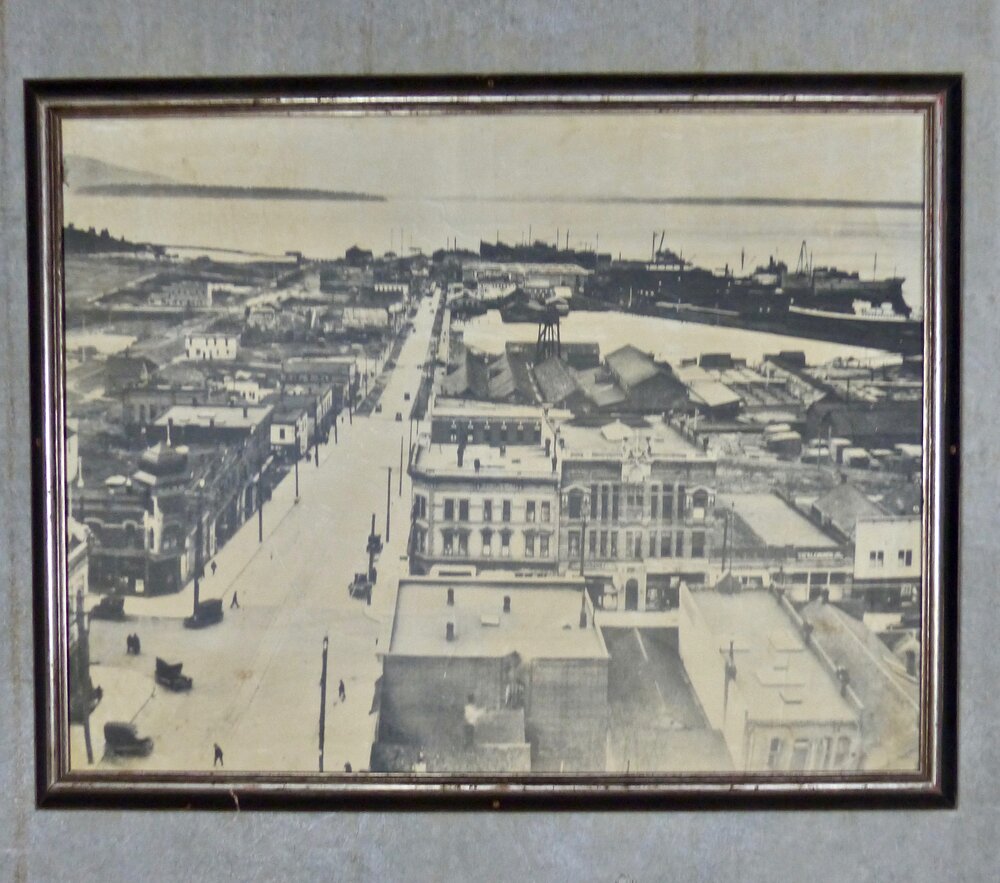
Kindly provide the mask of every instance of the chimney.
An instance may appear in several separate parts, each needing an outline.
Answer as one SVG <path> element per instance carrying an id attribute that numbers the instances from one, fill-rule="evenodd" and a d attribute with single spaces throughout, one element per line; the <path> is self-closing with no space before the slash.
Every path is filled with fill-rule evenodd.
<path id="1" fill-rule="evenodd" d="M 174 421 L 173 418 L 168 418 L 167 424 L 167 428 L 166 443 L 168 447 L 172 446 L 172 434 Z"/>
<path id="2" fill-rule="evenodd" d="M 546 437 L 544 446 L 545 448 L 545 453 L 546 457 L 549 457 L 551 453 L 551 439 L 547 438 Z"/>
<path id="3" fill-rule="evenodd" d="M 448 588 L 447 591 L 447 602 L 446 602 L 448 606 L 454 606 L 454 588 Z"/>
<path id="4" fill-rule="evenodd" d="M 502 457 L 506 455 L 506 445 L 502 444 L 499 447 L 500 456 Z"/>
<path id="5" fill-rule="evenodd" d="M 503 597 L 503 613 L 507 614 L 511 613 L 511 598 L 508 594 Z"/>
<path id="6" fill-rule="evenodd" d="M 248 407 L 244 405 L 243 410 L 243 417 L 246 418 L 248 417 Z"/>
<path id="7" fill-rule="evenodd" d="M 455 633 L 455 625 L 453 621 L 448 621 L 446 624 L 446 640 L 449 642 L 454 642 L 456 638 Z"/>
<path id="8" fill-rule="evenodd" d="M 481 461 L 478 457 L 474 461 L 474 468 L 477 473 L 480 471 L 481 465 Z"/>
<path id="9" fill-rule="evenodd" d="M 587 628 L 588 622 L 588 618 L 586 606 L 585 597 L 581 603 L 581 607 L 579 621 L 579 627 L 583 629 Z"/>
<path id="10" fill-rule="evenodd" d="M 464 444 L 459 444 L 457 450 L 457 464 L 460 469 L 463 465 L 464 461 L 464 455 L 465 449 Z"/>

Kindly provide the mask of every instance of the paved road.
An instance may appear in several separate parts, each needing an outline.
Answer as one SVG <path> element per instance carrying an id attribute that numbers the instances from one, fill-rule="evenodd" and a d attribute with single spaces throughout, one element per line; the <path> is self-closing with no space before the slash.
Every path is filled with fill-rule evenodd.
<path id="1" fill-rule="evenodd" d="M 325 770 L 339 772 L 348 761 L 355 771 L 367 768 L 374 721 L 370 711 L 380 664 L 376 655 L 385 644 L 395 602 L 396 581 L 404 569 L 411 497 L 408 476 L 399 484 L 400 445 L 409 441 L 407 392 L 415 396 L 429 341 L 436 298 L 424 300 L 383 396 L 383 413 L 339 424 L 339 443 L 323 446 L 318 469 L 311 460 L 300 463 L 300 500 L 294 503 L 294 473 L 290 473 L 265 507 L 265 538 L 258 544 L 257 519 L 249 520 L 216 557 L 218 573 L 205 579 L 201 597 L 223 597 L 227 608 L 223 624 L 201 631 L 184 630 L 178 617 L 190 607 L 191 587 L 173 598 L 141 600 L 126 606 L 132 618 L 126 623 L 93 622 L 92 657 L 101 664 L 152 673 L 155 655 L 182 662 L 195 683 L 190 694 L 174 694 L 159 688 L 133 719 L 142 733 L 153 737 L 157 747 L 148 759 L 104 760 L 100 763 L 146 769 L 211 770 L 213 742 L 223 747 L 226 769 L 272 771 L 315 771 L 317 767 L 319 688 L 322 640 L 330 638 Z M 387 468 L 391 466 L 391 536 L 377 564 L 379 578 L 370 607 L 348 596 L 347 585 L 353 572 L 367 567 L 365 547 L 372 511 L 377 515 L 377 532 L 385 533 Z M 124 655 L 126 633 L 139 632 L 144 653 L 137 658 Z M 337 685 L 345 681 L 346 702 L 338 702 Z M 239 609 L 228 608 L 234 590 L 238 593 Z M 95 733 L 95 752 L 100 758 L 102 737 Z"/>

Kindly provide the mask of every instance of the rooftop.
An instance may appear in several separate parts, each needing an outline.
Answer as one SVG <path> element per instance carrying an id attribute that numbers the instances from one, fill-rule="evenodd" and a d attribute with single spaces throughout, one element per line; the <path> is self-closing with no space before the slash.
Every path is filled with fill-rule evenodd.
<path id="1" fill-rule="evenodd" d="M 813 720 L 855 722 L 858 717 L 857 712 L 840 693 L 839 685 L 813 652 L 805 646 L 799 632 L 774 596 L 765 591 L 747 591 L 731 595 L 708 591 L 688 593 L 715 638 L 720 657 L 720 669 L 732 643 L 737 670 L 736 687 L 745 699 L 751 721 L 792 721 Z"/>
<path id="2" fill-rule="evenodd" d="M 477 417 L 542 420 L 544 413 L 540 407 L 505 403 L 437 397 L 430 418 L 461 417 L 468 419 Z"/>
<path id="3" fill-rule="evenodd" d="M 457 444 L 430 444 L 418 447 L 413 468 L 439 475 L 446 475 L 471 477 L 477 475 L 481 478 L 518 476 L 557 479 L 552 467 L 551 456 L 547 456 L 542 446 L 514 445 L 507 447 L 504 454 L 499 447 L 486 444 L 470 444 L 465 447 L 462 467 L 458 465 Z M 477 474 L 475 467 L 477 459 L 480 467 Z"/>
<path id="4" fill-rule="evenodd" d="M 787 546 L 837 548 L 839 544 L 779 497 L 770 493 L 717 495 L 717 506 L 721 509 L 735 508 L 735 512 L 760 539 L 767 546 L 783 547 Z"/>
<path id="5" fill-rule="evenodd" d="M 270 407 L 253 407 L 210 405 L 175 405 L 155 421 L 155 425 L 165 427 L 172 419 L 174 427 L 195 426 L 213 426 L 217 428 L 253 428 L 269 416 L 272 410 Z"/>
<path id="6" fill-rule="evenodd" d="M 619 421 L 613 421 L 603 426 L 585 426 L 574 424 L 562 424 L 559 429 L 559 437 L 565 443 L 561 450 L 561 456 L 571 458 L 605 457 L 620 458 L 623 453 L 634 449 L 652 453 L 653 458 L 675 458 L 706 459 L 703 452 L 689 442 L 673 428 L 657 418 L 649 418 L 640 426 L 631 426 Z"/>
<path id="7" fill-rule="evenodd" d="M 640 350 L 629 343 L 607 355 L 605 360 L 609 368 L 628 386 L 633 386 L 651 378 L 660 373 L 660 369 L 656 366 L 651 355 Z"/>
<path id="8" fill-rule="evenodd" d="M 412 577 L 400 581 L 389 653 L 400 656 L 498 658 L 517 652 L 524 661 L 535 659 L 608 659 L 608 653 L 599 629 L 594 626 L 592 610 L 588 602 L 586 627 L 580 628 L 580 610 L 585 597 L 582 583 L 576 580 L 554 577 L 520 578 L 504 576 L 458 580 Z M 455 641 L 446 640 L 446 625 L 449 621 L 455 624 Z M 511 613 L 503 613 L 504 596 L 511 597 Z M 454 588 L 454 606 L 447 605 L 447 588 Z"/>

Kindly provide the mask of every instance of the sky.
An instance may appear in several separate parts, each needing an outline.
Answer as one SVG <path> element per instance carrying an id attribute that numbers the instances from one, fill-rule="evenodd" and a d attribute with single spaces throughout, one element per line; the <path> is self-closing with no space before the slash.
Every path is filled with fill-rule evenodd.
<path id="1" fill-rule="evenodd" d="M 713 110 L 630 113 L 529 113 L 434 115 L 335 115 L 320 113 L 220 117 L 71 119 L 63 122 L 63 153 L 90 157 L 189 183 L 298 187 L 361 191 L 392 197 L 514 198 L 519 197 L 749 197 L 921 201 L 923 192 L 923 116 L 916 111 L 794 112 Z"/>

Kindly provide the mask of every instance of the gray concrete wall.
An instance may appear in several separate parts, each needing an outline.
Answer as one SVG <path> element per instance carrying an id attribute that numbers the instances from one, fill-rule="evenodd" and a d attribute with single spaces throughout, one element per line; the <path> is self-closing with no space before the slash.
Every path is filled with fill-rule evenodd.
<path id="1" fill-rule="evenodd" d="M 254 0 L 5 0 L 0 6 L 2 225 L 0 284 L 0 611 L 0 878 L 7 880 L 494 880 L 873 880 L 884 881 L 993 880 L 998 862 L 1000 740 L 995 735 L 1000 702 L 994 685 L 1000 661 L 996 586 L 1000 549 L 994 538 L 1000 421 L 993 355 L 1000 326 L 997 296 L 1000 64 L 997 4 L 988 0 L 758 0 L 700 3 L 681 0 L 491 0 L 356 0 L 349 2 Z M 318 814 L 39 812 L 34 809 L 33 766 L 29 442 L 22 104 L 22 78 L 269 74 L 536 71 L 963 71 L 967 76 L 965 98 L 963 523 L 960 805 L 954 812 L 714 813 L 624 814 Z"/>

